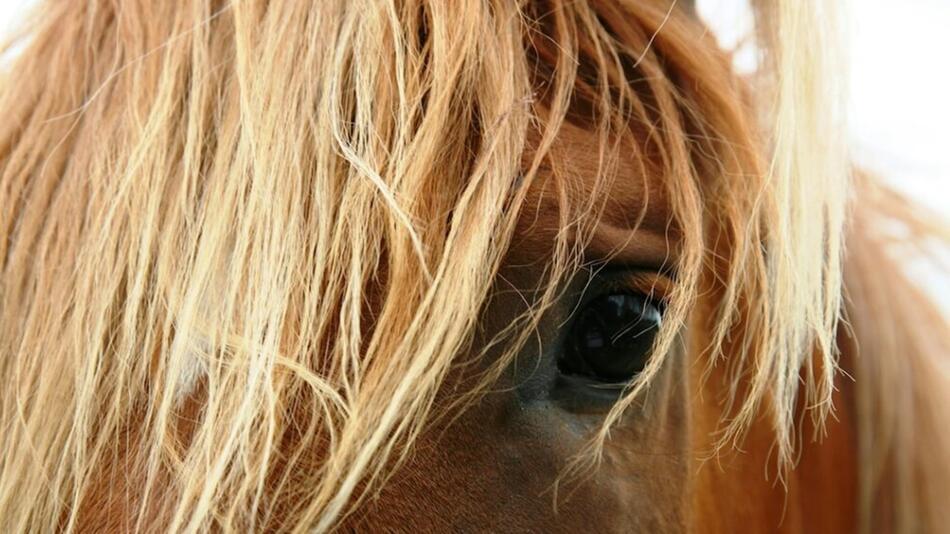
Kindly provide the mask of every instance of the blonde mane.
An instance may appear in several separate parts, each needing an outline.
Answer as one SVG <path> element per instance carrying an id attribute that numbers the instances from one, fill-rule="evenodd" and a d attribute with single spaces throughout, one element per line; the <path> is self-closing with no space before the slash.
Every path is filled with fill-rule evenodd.
<path id="1" fill-rule="evenodd" d="M 780 469 L 794 465 L 798 403 L 820 423 L 830 414 L 838 367 L 847 213 L 854 194 L 843 137 L 834 11 L 827 5 L 786 0 L 761 17 L 762 67 L 753 80 L 741 81 L 698 21 L 675 2 L 342 0 L 278 2 L 192 0 L 187 2 L 43 2 L 16 45 L 24 47 L 4 69 L 0 88 L 0 380 L 0 531 L 77 531 L 98 487 L 113 485 L 129 502 L 121 528 L 178 530 L 330 530 L 384 483 L 435 415 L 434 400 L 468 349 L 473 337 L 531 185 L 565 121 L 583 121 L 600 136 L 603 169 L 617 158 L 618 139 L 641 124 L 641 162 L 664 178 L 677 234 L 676 284 L 653 360 L 578 457 L 577 470 L 594 463 L 613 423 L 650 382 L 697 301 L 715 296 L 704 365 L 725 367 L 730 379 L 719 446 L 739 445 L 745 429 L 761 415 L 771 421 Z M 887 413 L 879 429 L 864 430 L 861 455 L 869 455 L 864 514 L 870 517 L 883 477 L 910 488 L 894 513 L 903 528 L 935 529 L 948 478 L 925 478 L 921 468 L 946 462 L 946 453 L 907 437 L 920 430 L 934 444 L 947 443 L 938 395 L 925 393 L 889 409 L 883 396 L 931 373 L 919 367 L 901 383 L 902 364 L 885 355 L 872 359 L 896 368 L 864 389 L 865 420 Z M 579 201 L 564 188 L 555 253 L 539 283 L 544 292 L 537 306 L 495 341 L 505 349 L 477 384 L 460 392 L 452 410 L 462 409 L 511 362 L 565 276 L 579 266 L 585 235 L 584 213 L 603 209 L 602 199 Z M 877 260 L 868 243 L 866 260 L 854 260 L 850 320 L 859 340 L 885 338 L 882 354 L 919 342 L 920 363 L 948 347 L 943 319 L 929 317 L 939 335 L 911 330 L 916 319 L 892 316 L 886 305 L 861 305 L 884 281 L 866 277 Z M 904 421 L 926 404 L 928 420 Z M 884 317 L 894 330 L 871 332 Z"/>

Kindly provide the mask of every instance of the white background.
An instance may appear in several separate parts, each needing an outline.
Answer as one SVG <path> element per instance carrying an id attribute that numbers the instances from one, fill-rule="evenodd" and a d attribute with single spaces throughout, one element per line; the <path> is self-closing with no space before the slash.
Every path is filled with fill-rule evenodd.
<path id="1" fill-rule="evenodd" d="M 950 77 L 950 0 L 851 0 L 848 16 L 848 40 L 850 44 L 850 69 L 849 132 L 854 157 L 861 164 L 883 175 L 896 187 L 950 218 Z M 750 15 L 746 3 L 740 0 L 697 0 L 698 8 L 724 45 L 731 47 L 750 26 Z"/>

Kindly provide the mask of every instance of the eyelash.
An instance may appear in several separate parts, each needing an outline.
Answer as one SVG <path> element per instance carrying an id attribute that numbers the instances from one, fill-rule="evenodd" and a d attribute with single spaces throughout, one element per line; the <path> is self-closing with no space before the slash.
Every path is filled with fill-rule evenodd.
<path id="1" fill-rule="evenodd" d="M 593 270 L 590 275 L 595 276 L 600 275 L 604 280 L 598 289 L 598 295 L 614 292 L 634 292 L 643 294 L 662 307 L 664 312 L 668 305 L 669 297 L 673 290 L 674 280 L 663 272 L 649 271 L 642 268 L 634 269 L 623 267 L 606 266 L 598 270 Z M 590 295 L 595 298 L 597 295 Z"/>

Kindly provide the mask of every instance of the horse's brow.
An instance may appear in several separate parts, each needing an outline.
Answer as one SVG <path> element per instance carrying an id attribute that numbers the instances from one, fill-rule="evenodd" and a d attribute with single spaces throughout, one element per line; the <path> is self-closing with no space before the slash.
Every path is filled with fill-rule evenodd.
<path id="1" fill-rule="evenodd" d="M 590 241 L 587 245 L 586 255 L 594 261 L 598 260 L 627 265 L 653 269 L 658 271 L 669 270 L 674 263 L 676 251 L 676 239 L 667 229 L 644 223 L 631 228 L 621 227 L 602 221 L 595 228 Z"/>

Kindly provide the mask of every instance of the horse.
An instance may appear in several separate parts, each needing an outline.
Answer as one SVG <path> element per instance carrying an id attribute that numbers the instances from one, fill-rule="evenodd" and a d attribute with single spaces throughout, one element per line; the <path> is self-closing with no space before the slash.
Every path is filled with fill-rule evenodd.
<path id="1" fill-rule="evenodd" d="M 741 74 L 688 2 L 663 0 L 325 0 L 317 2 L 44 0 L 5 48 L 0 100 L 0 464 L 0 530 L 7 532 L 941 532 L 949 523 L 948 324 L 907 268 L 950 238 L 944 225 L 901 198 L 847 158 L 837 26 L 843 16 L 830 2 L 755 2 L 757 68 Z"/>

